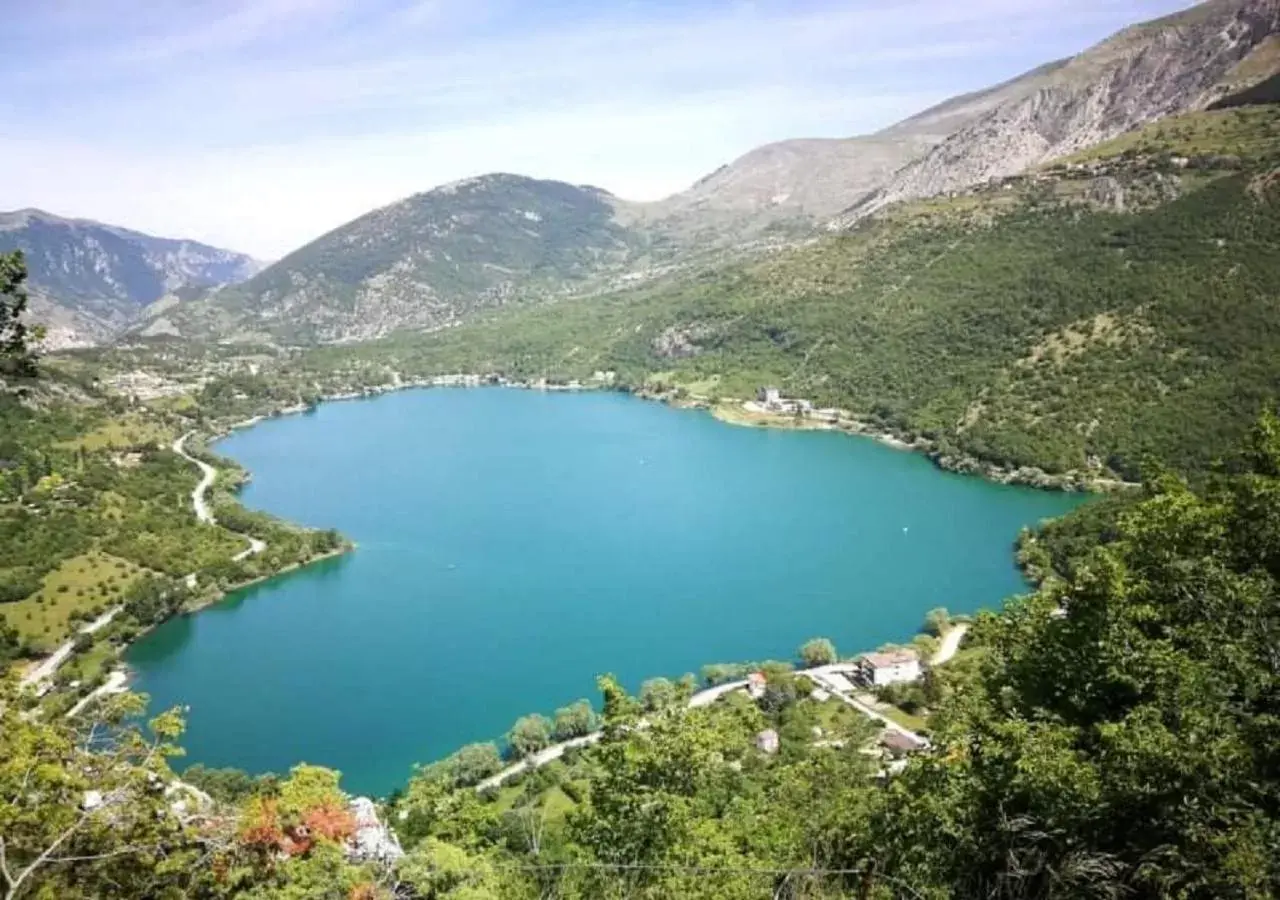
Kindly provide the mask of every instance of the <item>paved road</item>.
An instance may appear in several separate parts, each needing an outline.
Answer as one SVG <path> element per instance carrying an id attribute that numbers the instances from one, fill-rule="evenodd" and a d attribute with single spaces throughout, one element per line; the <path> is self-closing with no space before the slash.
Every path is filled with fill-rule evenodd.
<path id="1" fill-rule="evenodd" d="M 943 636 L 939 648 L 930 661 L 931 666 L 939 666 L 947 662 L 954 657 L 962 640 L 971 627 L 968 623 L 960 623 L 952 626 Z"/>
<path id="2" fill-rule="evenodd" d="M 211 466 L 187 453 L 185 449 L 185 442 L 195 432 L 188 432 L 176 440 L 172 446 L 174 452 L 196 465 L 201 470 L 202 478 L 191 494 L 194 512 L 199 522 L 216 525 L 216 521 L 204 497 L 216 478 L 216 470 Z M 247 548 L 232 557 L 233 561 L 240 561 L 252 555 L 256 555 L 264 551 L 267 546 L 265 542 L 247 535 L 243 535 L 250 544 Z M 188 576 L 188 582 L 190 584 L 193 576 Z"/>
<path id="3" fill-rule="evenodd" d="M 75 639 L 71 639 L 60 646 L 47 658 L 27 671 L 20 679 L 21 686 L 32 685 L 51 677 L 74 650 Z M 107 626 L 124 607 L 115 607 L 81 628 L 79 633 L 92 634 Z"/>
<path id="4" fill-rule="evenodd" d="M 586 746 L 596 743 L 601 739 L 603 732 L 598 731 L 554 745 L 534 754 L 486 779 L 477 784 L 476 790 L 480 791 L 501 786 L 507 780 L 521 772 L 531 769 L 535 769 L 563 756 L 568 749 Z"/>
<path id="5" fill-rule="evenodd" d="M 597 743 L 603 735 L 603 731 L 597 731 L 590 734 L 551 746 L 503 770 L 476 785 L 478 791 L 500 786 L 512 777 L 523 771 L 537 768 L 563 756 L 564 752 L 573 747 L 580 747 Z M 709 706 L 723 696 L 733 691 L 745 688 L 748 684 L 747 679 L 723 684 L 698 692 L 691 697 L 688 704 L 689 708 L 697 708 Z M 642 719 L 636 726 L 642 728 L 647 727 L 647 723 Z"/>
<path id="6" fill-rule="evenodd" d="M 66 718 L 72 718 L 99 697 L 110 694 L 121 693 L 125 691 L 128 677 L 127 671 L 123 669 L 115 669 L 110 675 L 105 683 L 83 698 L 70 710 L 66 714 Z"/>
<path id="7" fill-rule="evenodd" d="M 805 670 L 799 673 L 811 679 L 817 685 L 853 708 L 879 723 L 886 729 L 902 734 L 922 747 L 930 746 L 927 738 L 898 724 L 870 706 L 852 697 L 844 687 L 833 676 L 839 676 L 841 681 L 847 681 L 844 676 L 853 669 L 849 664 L 837 664 L 833 666 L 826 666 Z"/>
<path id="8" fill-rule="evenodd" d="M 199 522 L 210 524 L 217 524 L 205 500 L 205 494 L 216 478 L 216 470 L 211 466 L 187 453 L 184 446 L 186 441 L 195 432 L 188 432 L 177 439 L 172 446 L 172 451 L 196 465 L 202 471 L 202 478 L 191 494 L 194 511 Z"/>

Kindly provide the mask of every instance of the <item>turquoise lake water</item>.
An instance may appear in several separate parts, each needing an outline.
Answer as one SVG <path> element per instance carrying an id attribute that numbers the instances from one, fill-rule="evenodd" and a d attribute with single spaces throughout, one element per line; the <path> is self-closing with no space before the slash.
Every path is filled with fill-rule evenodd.
<path id="1" fill-rule="evenodd" d="M 224 440 L 217 448 L 253 472 L 245 503 L 307 525 L 338 528 L 360 544 L 354 553 L 238 593 L 210 610 L 167 622 L 133 647 L 127 657 L 155 708 L 190 706 L 184 762 L 282 772 L 299 760 L 336 767 L 349 790 L 382 794 L 406 782 L 414 762 L 432 762 L 468 742 L 500 737 L 517 716 L 595 697 L 594 676 L 613 671 L 632 689 L 647 677 L 695 672 L 707 662 L 789 657 L 810 636 L 829 636 L 845 654 L 911 638 L 931 607 L 970 613 L 1024 589 L 1011 552 L 1019 528 L 1069 510 L 1081 497 L 1001 486 L 939 471 L 925 458 L 840 434 L 757 430 L 724 425 L 702 412 L 675 410 L 619 394 L 549 394 L 503 389 L 433 389 L 323 405 L 315 413 L 269 421 Z"/>

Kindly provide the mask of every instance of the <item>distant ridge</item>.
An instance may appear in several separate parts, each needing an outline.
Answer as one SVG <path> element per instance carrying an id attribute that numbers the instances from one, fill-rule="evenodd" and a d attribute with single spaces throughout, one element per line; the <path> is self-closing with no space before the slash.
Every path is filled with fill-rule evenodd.
<path id="1" fill-rule="evenodd" d="M 38 209 L 30 208 L 0 213 L 0 252 L 22 250 L 27 258 L 31 318 L 47 326 L 50 347 L 80 346 L 110 339 L 142 318 L 144 311 L 168 297 L 188 296 L 242 280 L 261 270 L 263 264 L 249 256 L 187 240 L 156 237 L 122 227 L 85 219 L 63 217 Z"/>
<path id="2" fill-rule="evenodd" d="M 893 203 L 956 191 L 996 178 L 1013 175 L 1051 159 L 1075 152 L 1163 117 L 1208 106 L 1229 88 L 1239 90 L 1266 78 L 1276 70 L 1273 35 L 1280 29 L 1280 0 L 1213 0 L 1177 14 L 1128 28 L 1079 55 L 1044 72 L 1033 91 L 998 104 L 957 131 L 836 218 L 830 227 L 843 228 Z M 1255 56 L 1267 56 L 1254 71 L 1241 73 L 1241 66 Z"/>

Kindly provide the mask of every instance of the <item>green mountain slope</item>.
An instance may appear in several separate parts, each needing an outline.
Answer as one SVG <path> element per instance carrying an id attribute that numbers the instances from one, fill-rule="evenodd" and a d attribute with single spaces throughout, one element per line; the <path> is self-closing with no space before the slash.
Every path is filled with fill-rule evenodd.
<path id="1" fill-rule="evenodd" d="M 1280 109 L 1268 106 L 1196 114 L 1166 121 L 1058 165 L 952 197 L 892 207 L 851 232 L 751 262 L 713 268 L 630 291 L 508 313 L 444 333 L 313 354 L 316 366 L 386 365 L 402 372 L 499 371 L 515 375 L 569 379 L 611 369 L 632 386 L 661 384 L 712 397 L 750 398 L 758 385 L 777 384 L 787 394 L 854 411 L 882 428 L 932 439 L 941 455 L 959 451 L 995 464 L 1134 475 L 1148 452 L 1185 468 L 1203 468 L 1238 436 L 1280 384 Z"/>
<path id="2" fill-rule="evenodd" d="M 510 175 L 490 175 L 438 188 L 365 215 L 290 254 L 234 291 L 164 313 L 184 335 L 263 336 L 286 342 L 349 340 L 380 336 L 398 328 L 434 329 L 449 326 L 475 311 L 524 300 L 572 292 L 588 278 L 615 271 L 645 246 L 641 237 L 615 222 L 614 198 L 601 190 Z"/>

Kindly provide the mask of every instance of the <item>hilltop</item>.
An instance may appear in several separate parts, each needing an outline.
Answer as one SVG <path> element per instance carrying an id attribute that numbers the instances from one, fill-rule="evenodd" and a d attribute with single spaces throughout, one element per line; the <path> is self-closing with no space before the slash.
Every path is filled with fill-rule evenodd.
<path id="1" fill-rule="evenodd" d="M 1004 177 L 1117 136 L 1166 116 L 1204 108 L 1228 93 L 1244 89 L 1277 71 L 1274 36 L 1280 28 L 1279 0 L 1211 0 L 1179 14 L 1129 28 L 1045 74 L 1035 88 L 977 117 L 836 219 L 831 227 L 845 227 L 889 204 L 961 190 L 991 179 Z"/>

